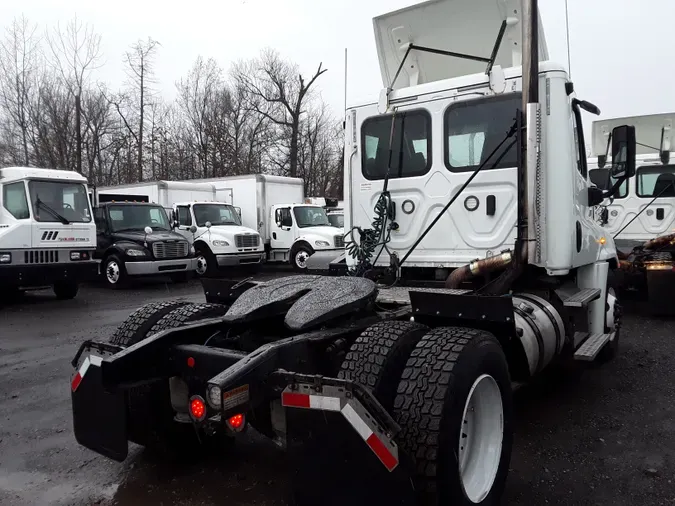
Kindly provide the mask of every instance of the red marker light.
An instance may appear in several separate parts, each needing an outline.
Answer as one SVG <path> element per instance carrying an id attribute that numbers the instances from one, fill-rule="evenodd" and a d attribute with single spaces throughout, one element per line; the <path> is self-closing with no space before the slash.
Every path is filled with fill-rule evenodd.
<path id="1" fill-rule="evenodd" d="M 237 430 L 241 428 L 243 426 L 244 422 L 244 415 L 242 414 L 237 414 L 229 418 L 228 422 L 232 429 Z"/>
<path id="2" fill-rule="evenodd" d="M 195 367 L 195 359 L 192 357 L 188 357 L 187 362 L 188 367 L 193 368 Z"/>
<path id="3" fill-rule="evenodd" d="M 197 421 L 200 421 L 204 419 L 206 414 L 206 406 L 204 401 L 201 397 L 197 396 L 192 398 L 190 402 L 190 413 L 193 419 Z"/>

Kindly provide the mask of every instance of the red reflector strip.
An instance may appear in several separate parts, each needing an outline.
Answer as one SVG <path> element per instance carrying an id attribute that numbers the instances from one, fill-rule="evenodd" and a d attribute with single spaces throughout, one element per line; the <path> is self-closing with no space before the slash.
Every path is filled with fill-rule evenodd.
<path id="1" fill-rule="evenodd" d="M 74 377 L 71 383 L 71 388 L 72 392 L 75 392 L 81 383 L 88 369 L 92 365 L 100 367 L 102 362 L 102 358 L 94 355 L 89 355 L 91 356 L 86 357 L 83 362 L 78 371 Z"/>
<path id="2" fill-rule="evenodd" d="M 282 405 L 286 407 L 295 407 L 328 411 L 340 411 L 341 409 L 340 399 L 336 397 L 331 397 L 298 393 L 290 392 L 282 392 Z"/>
<path id="3" fill-rule="evenodd" d="M 306 394 L 295 393 L 289 392 L 282 392 L 282 406 L 289 407 L 310 408 L 310 396 Z"/>
<path id="4" fill-rule="evenodd" d="M 366 442 L 387 469 L 391 471 L 397 466 L 398 462 L 395 456 L 391 453 L 377 436 L 374 432 L 370 437 L 367 438 Z"/>
<path id="5" fill-rule="evenodd" d="M 82 380 L 82 375 L 78 372 L 77 372 L 72 381 L 71 386 L 72 391 L 75 392 L 76 390 L 79 386 Z"/>

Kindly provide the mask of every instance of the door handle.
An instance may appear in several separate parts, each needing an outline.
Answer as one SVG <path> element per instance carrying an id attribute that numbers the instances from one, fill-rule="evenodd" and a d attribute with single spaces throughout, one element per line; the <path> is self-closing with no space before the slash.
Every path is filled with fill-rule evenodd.
<path id="1" fill-rule="evenodd" d="M 496 197 L 493 195 L 488 195 L 486 201 L 486 214 L 489 216 L 494 216 L 496 211 Z"/>
<path id="2" fill-rule="evenodd" d="M 663 220 L 664 218 L 664 208 L 657 208 L 656 211 L 656 218 L 659 220 Z"/>

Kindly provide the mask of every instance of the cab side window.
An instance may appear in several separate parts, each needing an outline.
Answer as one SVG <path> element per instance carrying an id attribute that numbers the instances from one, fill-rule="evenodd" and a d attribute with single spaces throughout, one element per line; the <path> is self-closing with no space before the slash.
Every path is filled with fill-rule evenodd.
<path id="1" fill-rule="evenodd" d="M 4 185 L 3 188 L 3 207 L 17 220 L 29 219 L 31 217 L 26 195 L 25 186 L 23 182 L 17 182 Z"/>
<path id="2" fill-rule="evenodd" d="M 188 227 L 192 225 L 192 219 L 190 211 L 187 206 L 177 206 L 177 212 L 178 222 L 180 226 L 188 226 Z"/>
<path id="3" fill-rule="evenodd" d="M 94 218 L 96 226 L 97 233 L 105 233 L 107 229 L 104 209 L 100 208 L 94 208 Z"/>

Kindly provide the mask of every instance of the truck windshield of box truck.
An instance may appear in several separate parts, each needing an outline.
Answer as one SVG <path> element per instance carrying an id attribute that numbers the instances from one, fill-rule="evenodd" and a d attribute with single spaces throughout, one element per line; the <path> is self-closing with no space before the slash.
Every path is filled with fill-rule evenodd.
<path id="1" fill-rule="evenodd" d="M 207 222 L 210 222 L 212 226 L 235 225 L 241 226 L 241 220 L 239 214 L 233 206 L 226 204 L 194 204 L 193 206 L 196 221 L 198 227 L 205 227 Z"/>

